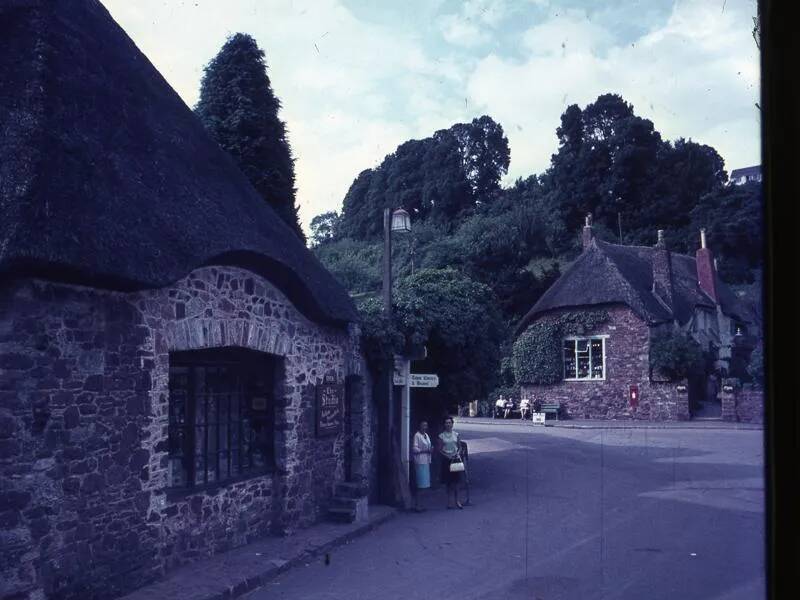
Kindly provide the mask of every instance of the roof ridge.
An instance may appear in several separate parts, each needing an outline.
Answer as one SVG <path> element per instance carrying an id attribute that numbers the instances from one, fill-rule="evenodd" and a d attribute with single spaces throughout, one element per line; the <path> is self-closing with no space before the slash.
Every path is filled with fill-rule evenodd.
<path id="1" fill-rule="evenodd" d="M 605 253 L 602 254 L 611 267 L 613 272 L 624 285 L 625 295 L 629 300 L 633 299 L 638 300 L 638 306 L 634 306 L 630 301 L 626 302 L 635 312 L 643 314 L 647 313 L 643 302 L 636 289 L 636 286 L 626 277 L 620 269 L 618 264 L 614 261 L 612 257 Z"/>

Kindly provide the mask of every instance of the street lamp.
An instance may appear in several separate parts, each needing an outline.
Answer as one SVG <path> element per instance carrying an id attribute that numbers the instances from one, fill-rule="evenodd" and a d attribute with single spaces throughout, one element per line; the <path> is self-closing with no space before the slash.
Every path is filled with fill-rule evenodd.
<path id="1" fill-rule="evenodd" d="M 383 288 L 382 292 L 385 317 L 391 319 L 392 312 L 392 270 L 391 257 L 392 253 L 391 238 L 393 232 L 402 233 L 407 233 L 411 231 L 410 218 L 409 213 L 401 208 L 393 210 L 387 207 L 384 211 L 384 224 Z M 385 445 L 384 450 L 386 459 L 384 473 L 395 473 L 392 457 L 395 426 L 393 362 L 393 357 L 388 359 L 388 363 L 384 369 L 387 380 L 384 385 L 384 389 L 388 395 L 385 405 L 386 415 Z M 410 363 L 405 362 L 404 373 L 406 377 L 406 384 L 403 395 L 401 423 L 401 459 L 405 476 L 404 482 L 408 480 L 408 417 L 410 401 L 408 383 Z"/>
<path id="2" fill-rule="evenodd" d="M 391 243 L 391 237 L 393 232 L 402 233 L 407 233 L 411 231 L 410 218 L 409 214 L 401 208 L 394 210 L 387 208 L 384 211 L 384 245 L 383 268 L 383 300 L 385 313 L 389 318 L 392 312 L 391 299 L 392 278 L 391 259 L 392 248 Z"/>

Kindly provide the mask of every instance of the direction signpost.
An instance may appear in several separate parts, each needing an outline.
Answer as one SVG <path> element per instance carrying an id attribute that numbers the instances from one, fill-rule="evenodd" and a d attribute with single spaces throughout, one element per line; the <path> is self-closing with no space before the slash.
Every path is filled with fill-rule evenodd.
<path id="1" fill-rule="evenodd" d="M 425 388 L 434 388 L 438 387 L 439 383 L 438 375 L 434 374 L 430 374 L 410 373 L 408 378 L 410 387 Z M 406 376 L 396 370 L 394 376 L 394 385 L 401 386 L 406 386 Z"/>
<path id="2" fill-rule="evenodd" d="M 410 387 L 429 388 L 433 388 L 438 387 L 439 383 L 438 375 L 434 374 L 428 374 L 413 373 L 409 374 L 410 380 Z"/>

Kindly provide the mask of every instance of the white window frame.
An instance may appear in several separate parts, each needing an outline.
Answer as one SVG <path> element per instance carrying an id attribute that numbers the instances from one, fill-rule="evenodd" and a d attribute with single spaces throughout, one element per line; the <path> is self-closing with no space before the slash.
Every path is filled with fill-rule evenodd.
<path id="1" fill-rule="evenodd" d="M 590 382 L 605 381 L 607 373 L 606 368 L 606 350 L 607 346 L 606 341 L 609 336 L 607 333 L 602 335 L 580 336 L 568 336 L 562 339 L 561 357 L 563 380 L 573 382 Z M 577 349 L 577 341 L 582 340 L 589 340 L 589 355 L 590 359 L 589 370 L 590 377 L 567 377 L 564 364 L 564 354 L 563 343 L 567 341 L 572 341 L 576 341 L 575 348 L 575 355 L 576 375 L 578 362 Z M 591 341 L 595 339 L 600 339 L 602 344 L 602 377 L 598 378 L 591 378 L 593 364 L 591 352 Z"/>

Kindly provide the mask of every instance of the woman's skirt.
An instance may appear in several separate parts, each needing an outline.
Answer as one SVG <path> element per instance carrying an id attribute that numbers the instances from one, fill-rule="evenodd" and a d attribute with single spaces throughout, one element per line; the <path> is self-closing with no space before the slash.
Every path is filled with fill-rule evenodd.
<path id="1" fill-rule="evenodd" d="M 454 472 L 449 471 L 451 462 L 460 462 L 458 459 L 454 461 L 445 457 L 442 457 L 441 462 L 441 466 L 440 479 L 442 483 L 449 484 L 456 484 L 460 481 L 462 473 L 458 471 Z"/>
<path id="2" fill-rule="evenodd" d="M 415 464 L 415 483 L 417 489 L 425 489 L 430 488 L 430 464 Z"/>

